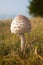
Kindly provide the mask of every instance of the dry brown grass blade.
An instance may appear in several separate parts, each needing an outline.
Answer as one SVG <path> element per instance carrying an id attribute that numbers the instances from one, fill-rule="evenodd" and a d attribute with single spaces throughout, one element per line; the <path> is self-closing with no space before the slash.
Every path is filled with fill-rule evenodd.
<path id="1" fill-rule="evenodd" d="M 42 60 L 43 62 L 43 57 L 41 57 L 41 56 L 37 54 L 37 57 L 41 59 L 39 60 Z"/>

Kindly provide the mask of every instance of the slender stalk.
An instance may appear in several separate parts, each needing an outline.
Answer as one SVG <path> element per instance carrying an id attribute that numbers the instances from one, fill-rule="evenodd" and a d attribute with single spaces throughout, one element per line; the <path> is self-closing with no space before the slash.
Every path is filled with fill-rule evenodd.
<path id="1" fill-rule="evenodd" d="M 22 52 L 25 51 L 25 35 L 23 34 L 20 35 L 21 41 L 21 50 Z"/>

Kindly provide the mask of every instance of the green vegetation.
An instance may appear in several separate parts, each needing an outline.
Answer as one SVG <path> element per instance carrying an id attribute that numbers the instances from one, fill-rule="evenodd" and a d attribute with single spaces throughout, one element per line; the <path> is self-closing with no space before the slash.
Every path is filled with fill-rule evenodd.
<path id="1" fill-rule="evenodd" d="M 34 16 L 39 16 L 43 17 L 43 0 L 30 0 L 30 6 L 28 6 L 28 9 L 31 15 L 32 14 Z"/>
<path id="2" fill-rule="evenodd" d="M 10 29 L 10 25 L 12 20 L 2 20 L 4 21 L 0 20 L 0 65 L 43 65 L 43 18 L 33 18 L 35 19 L 30 19 L 32 25 L 32 29 L 30 33 L 29 35 L 29 33 L 25 33 L 26 40 L 26 44 L 25 53 L 24 55 L 20 50 L 20 40 L 19 35 L 17 35 L 11 34 Z M 35 52 L 35 50 L 36 50 L 36 51 Z"/>

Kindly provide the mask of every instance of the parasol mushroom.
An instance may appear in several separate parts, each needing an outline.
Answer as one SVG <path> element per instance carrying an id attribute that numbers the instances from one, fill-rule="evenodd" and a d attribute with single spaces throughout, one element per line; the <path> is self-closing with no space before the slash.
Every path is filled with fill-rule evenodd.
<path id="1" fill-rule="evenodd" d="M 31 24 L 27 17 L 23 16 L 24 15 L 20 15 L 16 17 L 15 17 L 12 22 L 11 24 L 10 31 L 11 29 L 11 33 L 18 34 L 20 35 L 21 41 L 21 51 L 24 51 L 25 47 L 25 37 L 24 33 L 29 32 L 30 32 L 31 28 Z"/>

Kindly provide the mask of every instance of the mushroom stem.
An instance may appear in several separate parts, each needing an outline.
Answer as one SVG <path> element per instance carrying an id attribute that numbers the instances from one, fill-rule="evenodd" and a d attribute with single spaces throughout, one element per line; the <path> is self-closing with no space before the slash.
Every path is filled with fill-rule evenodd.
<path id="1" fill-rule="evenodd" d="M 25 51 L 25 35 L 23 34 L 20 35 L 21 41 L 21 50 L 22 52 Z"/>

